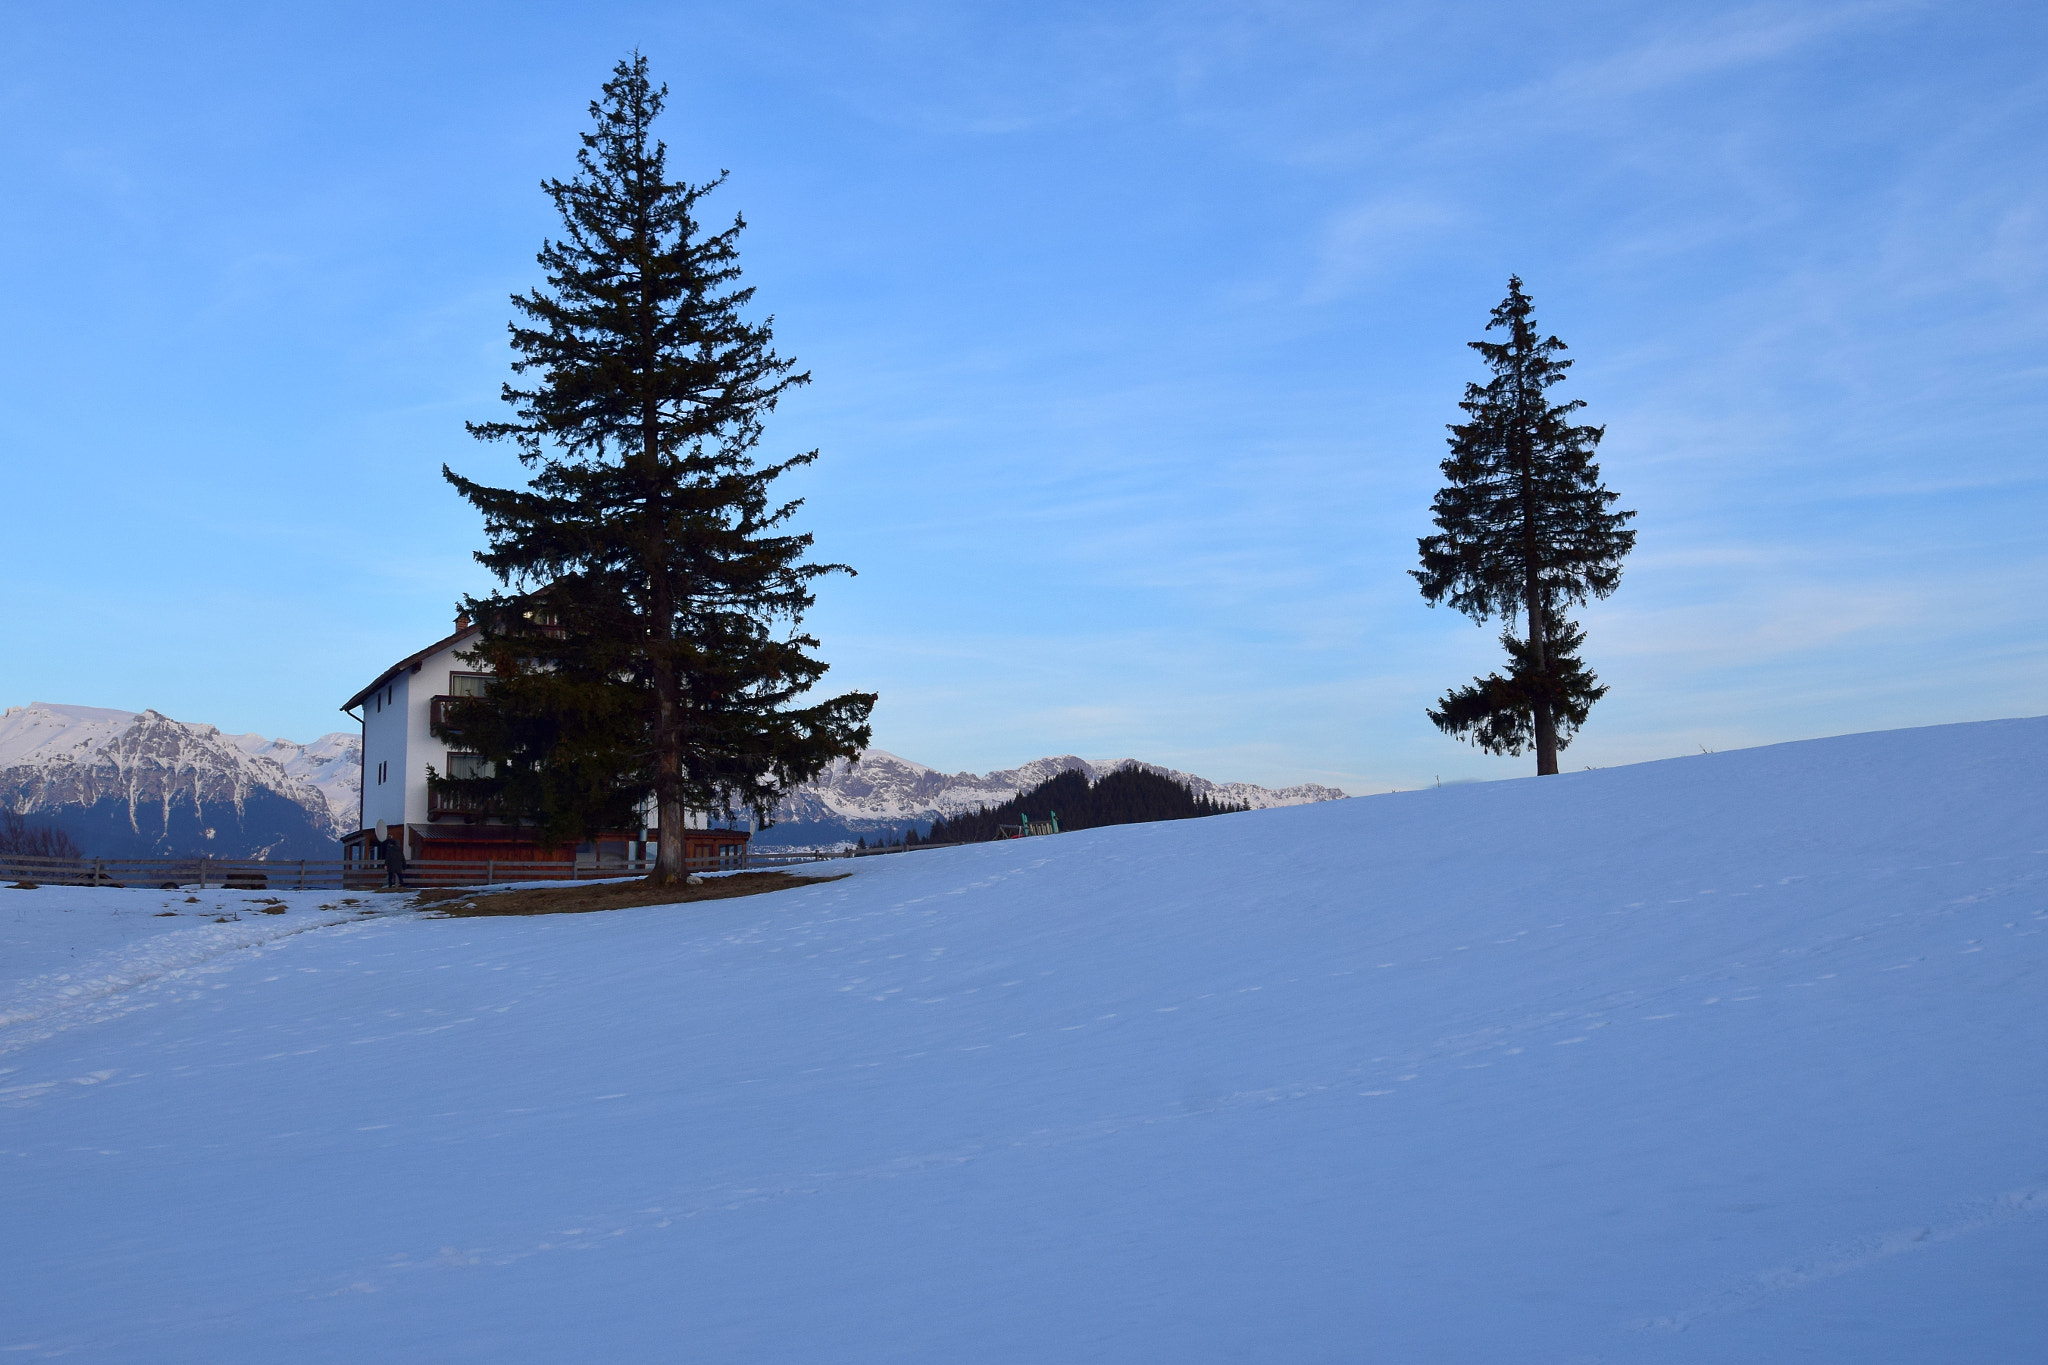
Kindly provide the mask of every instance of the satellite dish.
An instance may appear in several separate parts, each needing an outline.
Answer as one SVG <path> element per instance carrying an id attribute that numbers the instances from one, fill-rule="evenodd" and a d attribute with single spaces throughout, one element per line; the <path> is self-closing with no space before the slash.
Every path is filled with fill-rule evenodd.
<path id="1" fill-rule="evenodd" d="M 388 836 L 388 830 L 387 823 L 381 819 L 375 824 L 375 834 L 378 842 L 383 842 L 387 840 Z"/>

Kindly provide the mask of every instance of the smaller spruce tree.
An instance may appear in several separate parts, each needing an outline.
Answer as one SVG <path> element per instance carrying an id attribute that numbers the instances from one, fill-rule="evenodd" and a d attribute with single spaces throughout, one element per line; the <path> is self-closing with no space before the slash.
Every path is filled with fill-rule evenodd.
<path id="1" fill-rule="evenodd" d="M 1469 383 L 1460 405 L 1467 420 L 1450 426 L 1450 455 L 1440 465 L 1446 481 L 1431 505 L 1438 534 L 1419 539 L 1421 567 L 1411 572 L 1430 606 L 1445 601 L 1480 624 L 1497 617 L 1509 625 L 1501 638 L 1510 655 L 1510 669 L 1448 694 L 1427 714 L 1438 727 L 1500 754 L 1535 749 L 1538 774 L 1556 774 L 1558 752 L 1585 721 L 1589 707 L 1605 693 L 1577 655 L 1584 633 L 1561 614 L 1566 605 L 1606 597 L 1619 587 L 1622 561 L 1634 546 L 1633 512 L 1612 510 L 1618 496 L 1602 486 L 1593 456 L 1605 430 L 1572 421 L 1584 401 L 1551 403 L 1547 391 L 1563 380 L 1573 361 L 1561 358 L 1565 343 L 1540 331 L 1519 277 L 1510 277 L 1508 296 L 1493 309 L 1486 331 L 1502 331 L 1502 339 L 1471 342 L 1493 373 L 1487 384 Z M 1518 641 L 1512 626 L 1518 617 L 1527 627 Z"/>

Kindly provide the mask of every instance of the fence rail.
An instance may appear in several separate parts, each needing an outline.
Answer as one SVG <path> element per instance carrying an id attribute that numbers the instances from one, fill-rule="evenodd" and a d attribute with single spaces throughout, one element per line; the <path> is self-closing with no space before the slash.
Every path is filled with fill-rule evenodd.
<path id="1" fill-rule="evenodd" d="M 930 849 L 962 847 L 967 845 L 963 841 L 940 843 L 924 843 L 904 845 L 884 845 L 848 850 L 838 854 L 823 856 L 866 857 L 922 851 Z"/>
<path id="2" fill-rule="evenodd" d="M 55 858 L 0 854 L 0 880 L 52 885 L 250 890 L 369 890 L 385 886 L 388 873 L 381 862 L 354 860 Z M 647 875 L 655 866 L 654 859 L 597 859 L 585 855 L 573 861 L 453 860 L 417 859 L 405 863 L 405 882 L 414 887 L 458 886 L 544 880 L 593 880 Z M 854 857 L 868 857 L 964 846 L 947 843 L 863 848 L 835 851 L 781 852 L 747 849 L 725 855 L 688 859 L 684 865 L 690 873 L 772 869 Z"/>
<path id="3" fill-rule="evenodd" d="M 385 886 L 388 872 L 380 862 L 327 860 L 40 858 L 0 855 L 0 880 L 36 884 L 278 891 L 285 890 L 370 890 Z M 654 860 L 582 859 L 576 861 L 410 860 L 404 866 L 405 883 L 414 887 L 456 886 L 542 880 L 592 880 L 646 875 L 653 870 Z M 718 872 L 782 867 L 833 859 L 844 854 L 808 853 L 689 859 L 684 865 L 690 872 Z"/>

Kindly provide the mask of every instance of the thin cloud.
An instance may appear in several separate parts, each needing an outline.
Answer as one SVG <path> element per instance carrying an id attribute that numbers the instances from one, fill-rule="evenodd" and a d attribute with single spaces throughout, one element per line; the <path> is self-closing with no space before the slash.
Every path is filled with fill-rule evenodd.
<path id="1" fill-rule="evenodd" d="M 1386 196 L 1352 206 L 1329 217 L 1323 229 L 1315 270 L 1302 294 L 1302 302 L 1313 305 L 1329 303 L 1349 293 L 1368 277 L 1399 264 L 1424 242 L 1434 241 L 1461 224 L 1461 215 L 1440 201 L 1420 196 Z"/>
<path id="2" fill-rule="evenodd" d="M 1590 62 L 1565 66 L 1530 93 L 1546 104 L 1561 98 L 1580 103 L 1604 103 L 1670 88 L 1735 69 L 1785 60 L 1818 42 L 1910 12 L 1927 8 L 1917 3 L 1865 3 L 1823 8 L 1809 13 L 1786 16 L 1778 9 L 1756 8 L 1685 25 Z"/>

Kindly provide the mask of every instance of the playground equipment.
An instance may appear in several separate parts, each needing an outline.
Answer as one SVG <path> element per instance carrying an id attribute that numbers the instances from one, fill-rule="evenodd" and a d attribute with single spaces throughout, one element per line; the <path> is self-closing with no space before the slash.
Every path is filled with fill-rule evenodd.
<path id="1" fill-rule="evenodd" d="M 1057 811 L 1049 812 L 1046 820 L 1034 822 L 1027 813 L 1020 813 L 1021 825 L 998 825 L 998 837 L 1007 839 L 1058 834 L 1059 830 Z"/>

